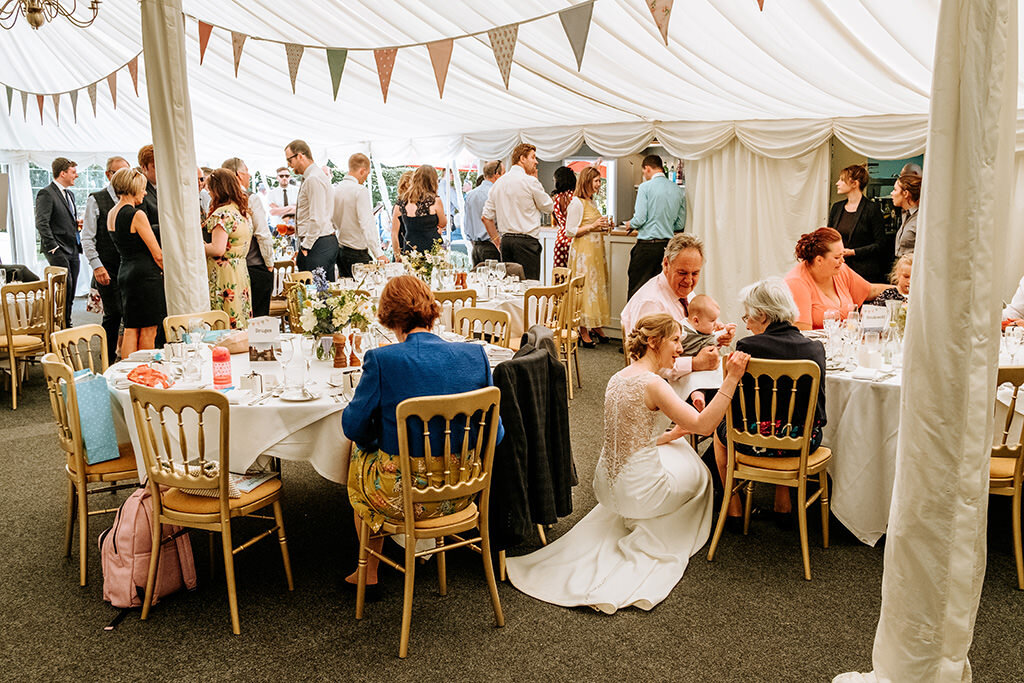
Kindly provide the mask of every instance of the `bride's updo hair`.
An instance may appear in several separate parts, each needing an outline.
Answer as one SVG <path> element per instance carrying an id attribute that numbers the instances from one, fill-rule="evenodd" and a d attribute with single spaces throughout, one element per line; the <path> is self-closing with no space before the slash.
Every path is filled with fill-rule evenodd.
<path id="1" fill-rule="evenodd" d="M 625 347 L 630 361 L 636 361 L 643 357 L 649 345 L 657 349 L 663 340 L 681 329 L 680 324 L 670 315 L 661 313 L 644 316 L 638 320 L 634 328 L 627 337 Z"/>

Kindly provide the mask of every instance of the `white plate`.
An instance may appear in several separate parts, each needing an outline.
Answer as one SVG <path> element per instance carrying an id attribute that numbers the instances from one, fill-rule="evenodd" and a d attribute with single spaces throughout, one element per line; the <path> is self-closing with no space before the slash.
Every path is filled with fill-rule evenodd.
<path id="1" fill-rule="evenodd" d="M 279 398 L 284 401 L 293 402 L 308 402 L 320 398 L 320 394 L 311 393 L 283 394 Z"/>

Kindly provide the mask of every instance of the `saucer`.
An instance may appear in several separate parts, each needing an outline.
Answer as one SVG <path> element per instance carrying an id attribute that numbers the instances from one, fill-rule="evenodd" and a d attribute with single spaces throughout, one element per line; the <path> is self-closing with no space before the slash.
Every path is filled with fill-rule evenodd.
<path id="1" fill-rule="evenodd" d="M 300 392 L 293 393 L 284 393 L 279 396 L 280 400 L 291 402 L 306 402 L 318 399 L 320 397 L 319 394 Z"/>

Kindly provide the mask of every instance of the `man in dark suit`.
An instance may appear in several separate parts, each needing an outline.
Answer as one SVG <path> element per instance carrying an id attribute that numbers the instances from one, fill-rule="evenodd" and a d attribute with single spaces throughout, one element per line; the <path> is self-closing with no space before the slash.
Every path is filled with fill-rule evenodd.
<path id="1" fill-rule="evenodd" d="M 35 207 L 35 220 L 42 250 L 49 264 L 66 268 L 68 272 L 65 312 L 65 326 L 70 328 L 74 294 L 76 290 L 79 267 L 79 254 L 82 250 L 79 236 L 77 210 L 74 197 L 70 189 L 74 184 L 77 177 L 77 163 L 66 158 L 58 157 L 52 163 L 53 182 L 37 192 Z"/>
<path id="2" fill-rule="evenodd" d="M 139 207 L 145 212 L 158 242 L 160 241 L 158 209 L 154 147 L 151 143 L 140 148 L 138 155 L 139 168 L 147 180 L 146 193 Z"/>

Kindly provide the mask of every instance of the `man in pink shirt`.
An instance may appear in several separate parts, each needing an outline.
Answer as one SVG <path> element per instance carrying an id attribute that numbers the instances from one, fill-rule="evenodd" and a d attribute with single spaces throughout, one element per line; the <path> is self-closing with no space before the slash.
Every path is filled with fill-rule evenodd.
<path id="1" fill-rule="evenodd" d="M 688 316 L 688 302 L 698 281 L 703 264 L 703 243 L 690 233 L 678 233 L 670 240 L 666 248 L 662 266 L 662 274 L 649 280 L 629 300 L 620 315 L 623 333 L 627 336 L 641 316 L 659 313 L 668 313 L 683 325 Z M 708 346 L 692 357 L 677 357 L 673 370 L 663 371 L 663 376 L 670 381 L 676 380 L 693 371 L 712 370 L 719 365 L 719 355 L 716 347 Z M 719 343 L 724 346 L 731 343 L 733 335 L 731 331 L 720 336 Z"/>

